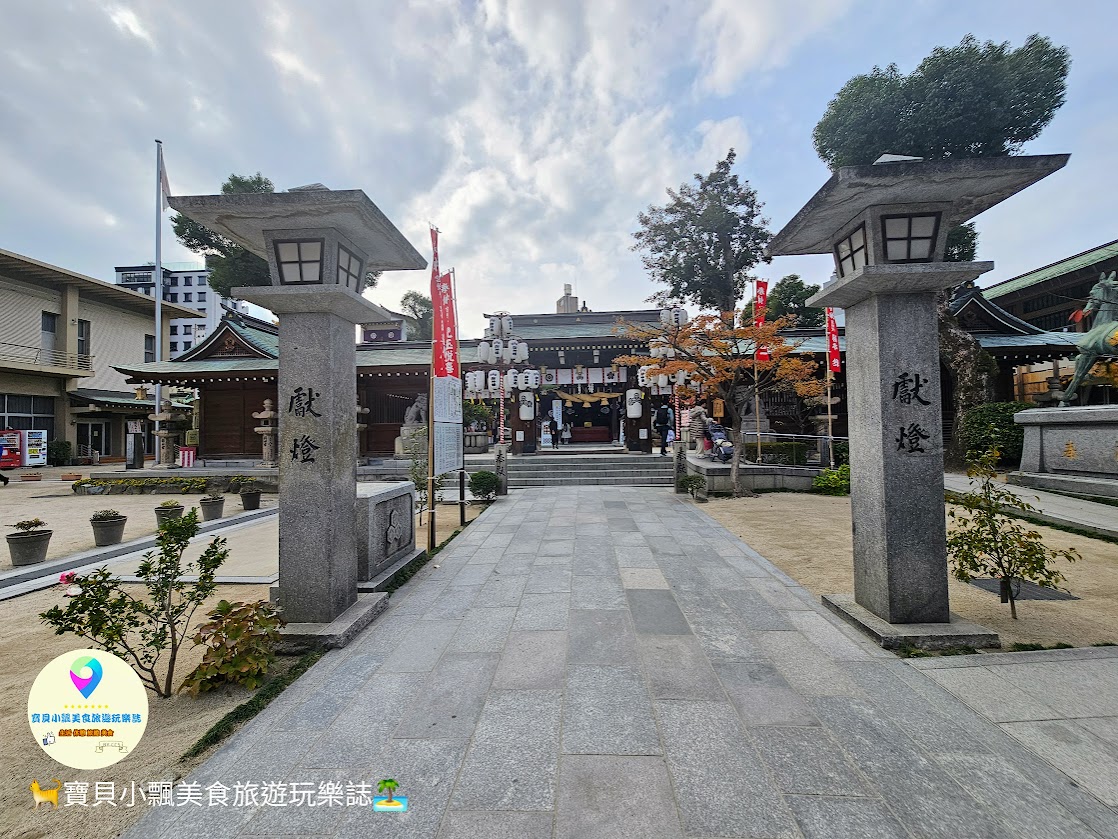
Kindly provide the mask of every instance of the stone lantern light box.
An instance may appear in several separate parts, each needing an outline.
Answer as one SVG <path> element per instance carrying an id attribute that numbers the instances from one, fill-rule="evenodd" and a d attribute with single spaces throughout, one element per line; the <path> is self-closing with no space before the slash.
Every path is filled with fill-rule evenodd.
<path id="1" fill-rule="evenodd" d="M 1066 165 L 1068 155 L 1025 156 L 933 161 L 884 154 L 875 164 L 840 168 L 771 241 L 769 255 L 831 254 L 837 274 L 807 304 L 814 307 L 837 307 L 845 309 L 855 584 L 854 598 L 828 594 L 823 601 L 846 618 L 883 637 L 891 624 L 938 624 L 955 627 L 948 604 L 943 483 L 943 455 L 936 294 L 991 271 L 993 262 L 944 262 L 949 231 Z M 950 643 L 989 644 L 976 626 L 975 638 L 956 631 Z"/>

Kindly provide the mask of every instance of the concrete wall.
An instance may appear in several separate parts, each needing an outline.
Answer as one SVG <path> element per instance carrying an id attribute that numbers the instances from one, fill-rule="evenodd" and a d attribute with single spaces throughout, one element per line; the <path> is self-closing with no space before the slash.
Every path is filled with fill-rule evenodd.
<path id="1" fill-rule="evenodd" d="M 78 387 L 126 392 L 133 391 L 133 386 L 126 384 L 125 376 L 113 369 L 114 365 L 134 365 L 144 363 L 144 336 L 154 334 L 154 319 L 141 314 L 124 311 L 102 304 L 82 300 L 80 307 L 80 317 L 91 322 L 91 353 L 94 357 L 94 376 L 81 379 Z"/>
<path id="2" fill-rule="evenodd" d="M 0 342 L 38 348 L 41 340 L 41 312 L 46 311 L 60 315 L 62 306 L 61 293 L 12 280 L 0 276 L 0 312 L 4 313 L 0 320 Z"/>

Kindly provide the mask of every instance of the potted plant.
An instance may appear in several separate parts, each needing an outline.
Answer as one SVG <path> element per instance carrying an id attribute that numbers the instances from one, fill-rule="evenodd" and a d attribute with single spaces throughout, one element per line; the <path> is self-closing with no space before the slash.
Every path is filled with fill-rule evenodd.
<path id="1" fill-rule="evenodd" d="M 96 546 L 105 546 L 117 544 L 122 541 L 127 517 L 116 510 L 108 509 L 95 512 L 90 518 Z"/>
<path id="2" fill-rule="evenodd" d="M 261 492 L 254 482 L 250 482 L 243 485 L 239 491 L 239 495 L 244 511 L 259 509 Z"/>
<path id="3" fill-rule="evenodd" d="M 20 475 L 20 481 L 23 482 L 42 481 L 42 477 L 41 473 L 24 473 Z"/>
<path id="4" fill-rule="evenodd" d="M 36 564 L 45 561 L 52 530 L 46 529 L 46 523 L 40 519 L 36 518 L 18 522 L 11 526 L 21 532 L 7 535 L 7 541 L 13 566 L 24 566 Z"/>
<path id="5" fill-rule="evenodd" d="M 80 473 L 67 472 L 60 475 L 59 480 L 69 482 L 74 482 L 83 479 L 84 476 Z"/>
<path id="6" fill-rule="evenodd" d="M 159 525 L 170 519 L 180 518 L 183 514 L 184 508 L 180 501 L 173 499 L 169 499 L 159 504 L 155 509 L 156 518 Z"/>
<path id="7" fill-rule="evenodd" d="M 208 521 L 222 518 L 223 513 L 224 495 L 218 494 L 209 494 L 201 498 L 200 504 L 203 520 Z"/>

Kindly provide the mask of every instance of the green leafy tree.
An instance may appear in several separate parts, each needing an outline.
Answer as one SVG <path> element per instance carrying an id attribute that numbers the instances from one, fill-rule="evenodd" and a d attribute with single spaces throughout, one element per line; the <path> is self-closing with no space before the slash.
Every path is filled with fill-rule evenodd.
<path id="1" fill-rule="evenodd" d="M 204 255 L 209 272 L 208 285 L 223 297 L 231 297 L 231 288 L 243 286 L 266 286 L 272 283 L 267 261 L 197 222 L 181 214 L 175 214 L 172 218 L 173 229 L 181 244 L 192 251 Z M 258 172 L 253 175 L 231 174 L 221 186 L 221 194 L 271 193 L 275 191 L 274 183 Z M 364 279 L 366 288 L 376 286 L 380 272 L 367 272 Z"/>
<path id="2" fill-rule="evenodd" d="M 1037 137 L 1065 101 L 1066 77 L 1071 59 L 1066 48 L 1053 45 L 1049 39 L 1034 33 L 1016 50 L 1007 43 L 980 42 L 969 34 L 956 47 L 937 47 L 907 76 L 893 64 L 851 78 L 830 103 L 813 133 L 816 152 L 832 168 L 870 164 L 883 153 L 908 154 L 934 160 L 1019 155 L 1025 143 Z M 962 428 L 967 412 L 991 399 L 997 364 L 949 313 L 950 292 L 940 295 L 939 316 L 940 354 L 955 401 L 954 428 Z M 945 258 L 949 261 L 973 261 L 977 254 L 977 232 L 971 223 L 949 230 Z M 962 463 L 967 448 L 956 434 L 946 452 L 949 462 Z"/>
<path id="3" fill-rule="evenodd" d="M 948 512 L 953 525 L 947 540 L 947 551 L 952 563 L 954 577 L 967 583 L 977 576 L 990 577 L 1001 580 L 1002 601 L 1009 603 L 1012 618 L 1017 620 L 1015 581 L 1026 580 L 1047 588 L 1058 588 L 1065 578 L 1052 564 L 1059 559 L 1073 562 L 1082 557 L 1073 549 L 1054 549 L 1044 545 L 1040 534 L 1019 520 L 1003 514 L 1002 509 L 1013 508 L 1027 512 L 1035 512 L 1035 508 L 1023 501 L 1003 484 L 996 481 L 996 469 L 1000 456 L 999 448 L 992 446 L 981 453 L 971 452 L 968 456 L 968 477 L 979 479 L 977 488 L 961 496 L 957 507 Z"/>
<path id="4" fill-rule="evenodd" d="M 762 205 L 755 191 L 731 171 L 737 156 L 733 148 L 708 175 L 694 174 L 694 184 L 684 183 L 676 190 L 668 189 L 669 202 L 662 207 L 652 206 L 637 216 L 641 229 L 636 232 L 633 250 L 641 252 L 642 261 L 654 281 L 667 287 L 649 298 L 650 302 L 689 301 L 702 308 L 733 312 L 750 279 L 750 270 L 760 262 L 769 260 L 764 251 L 771 238 L 767 220 L 760 215 Z"/>
<path id="5" fill-rule="evenodd" d="M 185 516 L 161 523 L 157 538 L 158 552 L 145 553 L 136 573 L 146 590 L 146 597 L 137 597 L 103 566 L 85 575 L 66 574 L 66 584 L 77 589 L 64 608 L 56 606 L 39 615 L 41 620 L 60 635 L 68 632 L 91 640 L 101 648 L 128 661 L 146 686 L 162 698 L 172 696 L 176 660 L 195 612 L 216 590 L 216 572 L 228 556 L 225 538 L 214 538 L 197 560 L 184 563 L 183 556 L 192 538 L 199 533 L 198 512 L 193 510 Z"/>
<path id="6" fill-rule="evenodd" d="M 408 291 L 401 298 L 401 306 L 413 330 L 413 340 L 428 341 L 432 339 L 433 331 L 433 303 L 429 297 L 416 291 Z"/>
<path id="7" fill-rule="evenodd" d="M 175 214 L 172 218 L 172 225 L 180 243 L 192 251 L 204 255 L 210 272 L 208 283 L 211 288 L 223 297 L 230 297 L 232 288 L 242 286 L 262 286 L 271 284 L 269 267 L 265 260 L 197 222 L 181 214 Z M 254 175 L 243 175 L 231 174 L 221 187 L 222 194 L 266 193 L 274 192 L 274 184 L 259 172 Z"/>
<path id="8" fill-rule="evenodd" d="M 807 300 L 820 291 L 820 285 L 806 285 L 797 274 L 791 274 L 782 278 L 770 289 L 767 300 L 766 315 L 773 318 L 786 317 L 793 317 L 795 327 L 818 327 L 824 325 L 825 313 L 822 308 L 807 307 Z"/>

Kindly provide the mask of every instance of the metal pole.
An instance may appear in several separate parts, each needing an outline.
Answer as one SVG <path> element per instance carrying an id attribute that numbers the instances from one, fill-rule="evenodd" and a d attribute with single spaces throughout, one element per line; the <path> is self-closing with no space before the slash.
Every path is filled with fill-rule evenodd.
<path id="1" fill-rule="evenodd" d="M 460 521 L 460 526 L 466 526 L 466 472 L 464 468 L 459 472 L 459 485 L 460 497 L 459 501 Z"/>
<path id="2" fill-rule="evenodd" d="M 427 495 L 428 517 L 428 529 L 427 548 L 428 552 L 434 551 L 436 545 L 435 502 L 434 475 L 433 406 L 433 391 L 434 369 L 432 364 L 429 380 L 428 426 L 428 439 L 427 455 L 428 463 Z"/>
<path id="3" fill-rule="evenodd" d="M 759 344 L 755 338 L 754 345 L 753 368 L 754 382 L 753 386 L 754 408 L 753 412 L 756 431 L 757 461 L 758 465 L 762 462 L 761 435 L 759 416 L 759 403 L 757 354 L 759 350 Z M 755 330 L 757 325 L 756 318 L 756 306 L 757 298 L 756 281 L 754 278 L 753 283 L 753 299 L 752 303 L 753 313 L 753 323 Z"/>
<path id="4" fill-rule="evenodd" d="M 155 359 L 157 363 L 162 361 L 162 274 L 161 251 L 161 223 L 163 210 L 162 167 L 161 141 L 156 139 L 157 153 L 156 192 L 155 260 L 153 271 L 155 303 Z M 155 414 L 159 414 L 161 410 L 162 394 L 161 383 L 157 382 L 155 386 Z M 160 430 L 161 421 L 155 420 L 155 430 Z"/>

